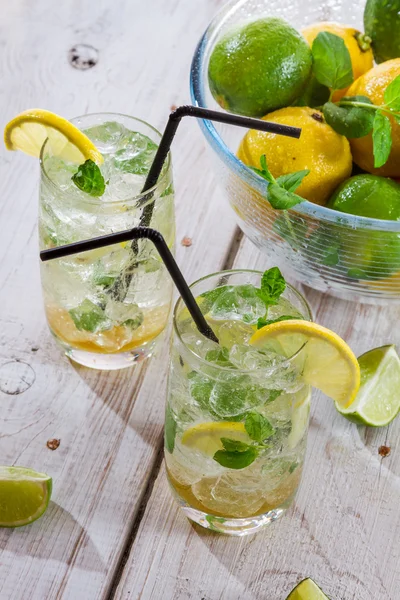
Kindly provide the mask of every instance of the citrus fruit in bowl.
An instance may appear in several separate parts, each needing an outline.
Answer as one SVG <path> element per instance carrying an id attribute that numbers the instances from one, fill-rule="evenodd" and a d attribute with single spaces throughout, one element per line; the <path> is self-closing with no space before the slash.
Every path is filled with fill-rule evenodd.
<path id="1" fill-rule="evenodd" d="M 400 179 L 400 161 L 391 171 L 392 157 L 396 157 L 398 121 L 386 106 L 385 85 L 395 82 L 397 72 L 393 66 L 378 95 L 377 86 L 371 92 L 366 83 L 377 71 L 380 84 L 379 69 L 387 70 L 387 63 L 373 67 L 370 35 L 364 31 L 365 0 L 329 2 L 312 0 L 306 4 L 301 0 L 231 0 L 221 9 L 203 35 L 194 54 L 191 71 L 192 103 L 212 109 L 229 111 L 301 127 L 302 132 L 299 140 L 255 132 L 204 120 L 199 124 L 213 152 L 212 162 L 241 228 L 251 241 L 296 280 L 321 291 L 355 301 L 381 303 L 400 301 L 400 219 L 395 211 L 386 210 L 392 203 L 392 180 Z M 355 209 L 347 210 L 342 203 L 333 201 L 338 190 L 356 175 L 377 175 L 383 180 L 374 193 L 385 208 L 382 212 L 366 212 L 355 202 Z M 303 48 L 293 30 L 302 35 L 312 53 L 312 65 L 306 83 L 301 82 L 307 60 L 298 61 L 298 56 L 287 66 L 286 39 L 297 40 L 299 48 Z M 283 20 L 290 35 L 274 38 L 270 29 L 264 37 L 268 42 L 255 60 L 249 49 L 256 44 L 258 35 L 248 36 L 276 19 Z M 368 139 L 380 145 L 380 156 L 371 155 Z M 215 67 L 216 56 L 223 75 L 219 75 Z M 228 73 L 234 63 L 237 67 L 234 76 Z M 282 85 L 290 94 L 282 98 Z M 287 87 L 286 73 L 294 85 Z M 246 44 L 240 35 L 247 31 Z M 339 76 L 332 80 L 333 69 Z M 389 61 L 396 64 L 400 56 Z"/>

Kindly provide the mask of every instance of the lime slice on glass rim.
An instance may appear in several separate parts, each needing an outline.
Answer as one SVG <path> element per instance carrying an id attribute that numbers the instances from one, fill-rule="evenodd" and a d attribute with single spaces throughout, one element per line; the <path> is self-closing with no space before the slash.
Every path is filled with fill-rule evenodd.
<path id="1" fill-rule="evenodd" d="M 52 485 L 52 478 L 46 474 L 22 467 L 16 467 L 0 466 L 0 527 L 17 527 L 29 524 L 36 520 L 43 515 L 46 510 L 51 497 Z"/>
<path id="2" fill-rule="evenodd" d="M 345 409 L 336 403 L 337 410 L 350 421 L 360 424 L 377 427 L 389 424 L 397 415 L 400 409 L 400 359 L 394 345 L 386 345 L 369 351 L 358 358 L 361 372 L 361 384 L 357 395 L 353 402 Z"/>
<path id="3" fill-rule="evenodd" d="M 329 600 L 328 598 L 317 585 L 312 579 L 308 578 L 300 582 L 292 591 L 287 597 L 286 600 Z"/>

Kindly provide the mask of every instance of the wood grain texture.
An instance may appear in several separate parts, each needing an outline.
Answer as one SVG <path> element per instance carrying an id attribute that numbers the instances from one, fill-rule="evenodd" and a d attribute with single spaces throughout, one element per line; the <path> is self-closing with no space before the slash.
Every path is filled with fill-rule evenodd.
<path id="1" fill-rule="evenodd" d="M 43 315 L 38 266 L 37 225 L 38 163 L 25 156 L 0 150 L 0 180 L 2 184 L 0 258 L 0 463 L 25 465 L 52 474 L 54 481 L 53 499 L 43 519 L 26 528 L 0 531 L 0 596 L 1 600 L 94 599 L 107 598 L 161 446 L 168 342 L 160 349 L 158 358 L 133 369 L 117 372 L 96 372 L 73 365 L 61 353 L 49 334 Z M 206 1 L 200 7 L 185 0 L 154 0 L 149 4 L 124 0 L 90 2 L 38 0 L 33 3 L 1 0 L 2 16 L 0 27 L 0 57 L 2 126 L 18 111 L 37 105 L 70 117 L 88 112 L 111 111 L 132 114 L 163 128 L 172 105 L 188 102 L 188 70 L 195 43 L 216 8 Z M 219 201 L 197 124 L 193 122 L 182 123 L 174 145 L 173 158 L 177 198 L 178 260 L 189 280 L 220 268 L 236 226 L 227 207 Z M 78 43 L 90 44 L 99 51 L 97 66 L 81 72 L 68 63 L 68 51 Z M 60 439 L 60 446 L 53 452 L 45 444 L 52 438 Z M 192 237 L 192 247 L 183 247 L 178 243 L 184 235 Z"/>
<path id="2" fill-rule="evenodd" d="M 302 483 L 294 505 L 282 519 L 256 535 L 240 539 L 217 535 L 190 524 L 173 501 L 162 469 L 155 485 L 116 595 L 117 600 L 130 598 L 174 600 L 198 599 L 211 600 L 283 600 L 296 583 L 307 576 L 313 577 L 332 600 L 398 600 L 400 585 L 400 512 L 398 508 L 400 496 L 400 418 L 386 428 L 374 430 L 349 423 L 337 413 L 331 401 L 322 395 L 314 392 L 307 456 Z M 388 342 L 400 344 L 400 334 L 393 325 L 400 317 L 400 308 L 381 308 L 357 305 L 327 297 L 308 289 L 303 289 L 318 322 L 332 328 L 346 339 L 357 354 Z M 238 267 L 263 269 L 272 266 L 246 239 L 240 248 L 234 265 Z M 390 456 L 382 458 L 378 451 L 381 445 L 390 446 Z"/>

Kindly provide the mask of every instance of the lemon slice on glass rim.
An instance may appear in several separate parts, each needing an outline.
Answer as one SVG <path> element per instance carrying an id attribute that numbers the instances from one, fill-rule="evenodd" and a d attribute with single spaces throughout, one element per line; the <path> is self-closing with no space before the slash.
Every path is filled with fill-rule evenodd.
<path id="1" fill-rule="evenodd" d="M 348 407 L 356 397 L 360 384 L 360 368 L 356 357 L 346 342 L 335 333 L 324 327 L 312 322 L 294 319 L 275 323 L 264 327 L 255 332 L 248 342 L 257 348 L 263 348 L 272 349 L 289 358 L 295 355 L 302 355 L 302 371 L 301 376 L 304 382 L 320 390 L 335 401 L 338 407 L 344 408 Z"/>
<path id="2" fill-rule="evenodd" d="M 103 163 L 103 157 L 91 140 L 81 131 L 68 120 L 49 111 L 41 109 L 29 109 L 19 114 L 6 125 L 4 132 L 4 140 L 7 150 L 20 150 L 27 154 L 38 158 L 46 138 L 53 155 L 58 156 L 66 160 L 80 164 L 90 159 L 99 164 Z"/>

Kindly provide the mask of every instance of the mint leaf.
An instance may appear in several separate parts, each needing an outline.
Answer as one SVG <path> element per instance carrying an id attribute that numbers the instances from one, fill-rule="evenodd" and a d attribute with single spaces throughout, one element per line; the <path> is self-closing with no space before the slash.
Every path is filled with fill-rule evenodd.
<path id="1" fill-rule="evenodd" d="M 385 164 L 390 154 L 392 144 L 391 125 L 389 118 L 381 113 L 380 111 L 376 111 L 373 127 L 373 143 L 374 165 L 375 168 L 379 168 Z"/>
<path id="2" fill-rule="evenodd" d="M 165 435 L 165 446 L 169 453 L 173 453 L 175 445 L 175 441 L 177 425 L 172 411 L 169 405 L 167 405 L 166 412 L 164 429 Z"/>
<path id="3" fill-rule="evenodd" d="M 275 430 L 271 424 L 268 419 L 259 413 L 255 412 L 250 412 L 247 416 L 245 422 L 245 428 L 250 438 L 258 442 L 261 442 L 270 437 L 275 433 Z"/>
<path id="4" fill-rule="evenodd" d="M 281 294 L 285 291 L 286 287 L 286 282 L 279 268 L 277 267 L 272 267 L 263 273 L 261 280 L 261 291 L 263 300 L 269 305 L 273 305 L 277 304 Z"/>
<path id="5" fill-rule="evenodd" d="M 259 169 L 255 167 L 250 167 L 251 169 L 266 180 L 271 183 L 275 183 L 275 179 L 270 172 L 268 168 L 266 159 L 266 155 L 265 154 L 260 157 L 260 161 L 261 169 Z"/>
<path id="6" fill-rule="evenodd" d="M 280 187 L 279 184 L 270 183 L 267 188 L 266 192 L 267 194 L 267 198 L 272 207 L 277 210 L 285 210 L 289 209 L 305 200 L 301 197 Z"/>
<path id="7" fill-rule="evenodd" d="M 398 75 L 387 87 L 384 93 L 384 99 L 386 106 L 392 110 L 400 110 L 400 75 Z"/>
<path id="8" fill-rule="evenodd" d="M 324 252 L 323 256 L 322 263 L 327 266 L 335 266 L 339 263 L 340 257 L 339 255 L 340 245 L 338 242 L 337 244 L 333 244 L 327 248 Z"/>
<path id="9" fill-rule="evenodd" d="M 225 346 L 220 348 L 211 350 L 206 353 L 205 360 L 208 362 L 216 363 L 214 364 L 225 367 L 233 367 L 233 366 L 229 359 L 229 350 Z"/>
<path id="10" fill-rule="evenodd" d="M 298 317 L 286 315 L 283 315 L 275 319 L 273 319 L 259 318 L 257 324 L 257 329 L 259 329 L 265 326 L 271 325 L 271 324 L 287 320 L 296 320 L 300 318 Z"/>
<path id="11" fill-rule="evenodd" d="M 223 445 L 225 450 L 233 452 L 242 452 L 246 451 L 253 446 L 250 446 L 250 445 L 237 440 L 233 440 L 228 438 L 221 438 L 221 441 Z"/>
<path id="12" fill-rule="evenodd" d="M 88 194 L 95 197 L 103 195 L 105 190 L 105 181 L 98 165 L 93 160 L 89 159 L 79 166 L 78 171 L 71 178 L 73 182 L 79 189 Z"/>
<path id="13" fill-rule="evenodd" d="M 344 103 L 361 102 L 368 104 L 373 105 L 369 98 L 362 96 L 356 96 L 352 97 L 345 97 L 337 104 L 328 101 L 323 108 L 323 112 L 326 122 L 338 133 L 348 138 L 359 138 L 365 136 L 372 130 L 374 122 L 375 111 L 367 108 L 360 107 Z"/>
<path id="14" fill-rule="evenodd" d="M 81 331 L 88 331 L 94 333 L 101 330 L 107 329 L 110 324 L 110 322 L 101 308 L 86 298 L 80 305 L 73 309 L 69 310 L 69 314 L 74 322 L 77 329 Z"/>
<path id="15" fill-rule="evenodd" d="M 235 452 L 224 450 L 220 450 L 215 453 L 213 459 L 221 465 L 221 466 L 232 469 L 237 469 L 237 470 L 245 468 L 254 462 L 258 455 L 257 449 L 253 447 L 249 447 L 249 449 L 243 452 Z"/>
<path id="16" fill-rule="evenodd" d="M 209 407 L 210 396 L 214 386 L 214 382 L 208 379 L 193 371 L 188 375 L 189 385 L 189 390 L 191 396 L 195 401 L 203 410 L 208 411 Z"/>
<path id="17" fill-rule="evenodd" d="M 290 192 L 294 192 L 300 185 L 302 181 L 311 171 L 307 169 L 288 174 L 278 177 L 276 181 L 280 187 Z"/>
<path id="18" fill-rule="evenodd" d="M 337 90 L 342 89 L 350 85 L 353 81 L 353 74 L 350 54 L 342 38 L 331 33 L 327 32 L 320 32 L 314 40 L 312 45 L 313 67 L 315 76 L 318 81 L 332 90 Z"/>
<path id="19" fill-rule="evenodd" d="M 124 326 L 129 327 L 132 331 L 137 329 L 142 325 L 144 320 L 144 316 L 142 312 L 141 312 L 134 318 L 132 318 L 128 319 L 121 324 Z"/>

